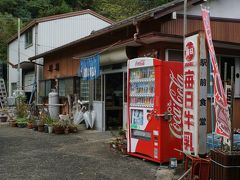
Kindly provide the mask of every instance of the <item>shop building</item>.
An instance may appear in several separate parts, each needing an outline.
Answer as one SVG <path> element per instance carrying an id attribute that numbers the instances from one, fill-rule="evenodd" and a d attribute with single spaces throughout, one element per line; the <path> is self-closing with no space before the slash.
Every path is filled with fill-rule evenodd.
<path id="1" fill-rule="evenodd" d="M 38 79 L 42 79 L 42 67 L 43 59 L 41 58 L 38 59 L 35 64 L 29 62 L 28 58 L 36 55 L 41 54 L 50 50 L 64 45 L 80 38 L 87 36 L 92 32 L 108 26 L 114 22 L 109 19 L 104 17 L 91 10 L 87 9 L 82 11 L 73 12 L 51 16 L 40 18 L 34 19 L 21 29 L 20 35 L 19 56 L 18 55 L 18 38 L 17 34 L 12 37 L 8 42 L 8 60 L 10 65 L 8 65 L 8 93 L 10 97 L 17 88 L 17 83 L 19 79 L 20 83 L 20 89 L 24 90 L 27 97 L 30 97 L 35 79 L 35 77 L 38 83 Z M 18 59 L 20 59 L 20 72 L 18 75 L 17 67 L 18 63 Z"/>
<path id="2" fill-rule="evenodd" d="M 83 100 L 89 100 L 89 94 L 93 94 L 93 107 L 97 114 L 96 129 L 103 131 L 116 127 L 121 127 L 126 128 L 127 112 L 127 60 L 138 57 L 154 57 L 168 61 L 183 61 L 183 0 L 176 0 L 172 2 L 129 18 L 97 31 L 88 36 L 68 44 L 30 58 L 31 62 L 42 57 L 44 60 L 44 68 L 43 79 L 39 82 L 41 91 L 39 93 L 42 99 L 46 98 L 51 88 L 55 86 L 55 79 L 58 79 L 58 90 L 61 102 L 66 101 L 68 95 L 74 96 L 75 93 Z M 229 69 L 234 65 L 235 73 L 234 119 L 233 124 L 234 128 L 240 127 L 240 112 L 236 110 L 240 105 L 240 83 L 239 79 L 240 67 L 240 30 L 240 16 L 238 10 L 234 7 L 240 7 L 240 2 L 237 0 L 231 0 L 231 4 L 234 8 L 225 9 L 229 3 L 223 0 L 205 2 L 201 0 L 188 0 L 188 18 L 187 34 L 193 34 L 203 30 L 203 25 L 200 13 L 201 8 L 199 4 L 204 3 L 210 7 L 211 12 L 211 24 L 214 44 L 219 64 L 221 76 L 227 75 L 227 79 L 231 78 Z M 100 63 L 101 75 L 93 84 L 89 90 L 88 85 L 89 81 L 83 81 L 78 76 L 79 65 L 80 59 L 94 54 L 100 54 Z M 208 129 L 210 132 L 211 129 L 210 94 L 208 100 Z M 68 113 L 68 108 L 61 108 L 62 113 Z M 208 85 L 209 83 L 209 71 L 208 73 Z M 222 14 L 223 8 L 226 12 Z"/>

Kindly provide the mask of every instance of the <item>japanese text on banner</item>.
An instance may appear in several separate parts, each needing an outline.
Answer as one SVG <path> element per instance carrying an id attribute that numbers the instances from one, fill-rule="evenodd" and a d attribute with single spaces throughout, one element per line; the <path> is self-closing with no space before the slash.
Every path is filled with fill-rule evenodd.
<path id="1" fill-rule="evenodd" d="M 199 35 L 197 34 L 198 35 L 191 36 L 185 39 L 184 46 L 184 72 L 183 70 L 184 76 L 184 93 L 183 116 L 183 151 L 188 154 L 195 153 L 193 154 L 198 154 L 198 97 L 198 76 L 197 78 L 198 72 L 198 48 L 199 50 L 198 43 L 198 39 Z"/>
<path id="2" fill-rule="evenodd" d="M 100 57 L 98 53 L 97 55 L 96 55 L 89 57 L 81 59 L 80 60 L 80 67 L 79 69 L 78 76 L 82 77 L 83 80 L 92 80 L 97 78 L 100 74 Z"/>

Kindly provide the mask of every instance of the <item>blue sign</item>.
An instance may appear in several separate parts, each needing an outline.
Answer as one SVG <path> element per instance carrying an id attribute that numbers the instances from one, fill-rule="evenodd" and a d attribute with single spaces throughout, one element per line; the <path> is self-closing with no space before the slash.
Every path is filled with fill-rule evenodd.
<path id="1" fill-rule="evenodd" d="M 84 80 L 92 80 L 97 78 L 100 74 L 100 55 L 99 54 L 85 58 L 80 59 L 80 66 L 78 74 L 79 78 L 80 77 Z"/>

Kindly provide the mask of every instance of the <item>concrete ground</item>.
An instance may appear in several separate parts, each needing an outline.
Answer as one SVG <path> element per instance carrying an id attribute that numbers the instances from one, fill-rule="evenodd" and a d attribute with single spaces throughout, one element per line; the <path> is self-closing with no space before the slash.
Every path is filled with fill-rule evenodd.
<path id="1" fill-rule="evenodd" d="M 129 156 L 123 155 L 110 149 L 109 142 L 113 137 L 111 132 L 100 132 L 89 130 L 80 131 L 76 134 L 62 135 L 49 134 L 37 132 L 26 128 L 14 128 L 6 126 L 0 126 L 0 180 L 43 180 L 47 179 L 54 180 L 73 180 L 78 179 L 95 180 L 106 180 L 111 179 L 115 180 L 122 179 L 127 180 L 158 179 L 164 175 L 158 170 L 159 164 L 153 163 Z"/>

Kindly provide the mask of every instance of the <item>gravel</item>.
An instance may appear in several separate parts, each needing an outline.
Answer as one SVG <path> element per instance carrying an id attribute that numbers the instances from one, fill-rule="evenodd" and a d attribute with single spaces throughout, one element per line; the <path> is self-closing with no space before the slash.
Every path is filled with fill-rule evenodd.
<path id="1" fill-rule="evenodd" d="M 153 163 L 129 156 L 123 155 L 110 149 L 109 143 L 113 137 L 110 132 L 99 132 L 92 130 L 82 130 L 76 134 L 60 135 L 41 133 L 25 128 L 15 128 L 4 126 L 0 126 L 0 179 L 3 180 L 53 180 L 73 180 L 78 179 L 95 180 L 122 180 L 120 179 L 129 180 L 140 180 L 145 179 L 147 180 L 156 179 L 156 172 L 159 166 L 158 164 Z"/>

